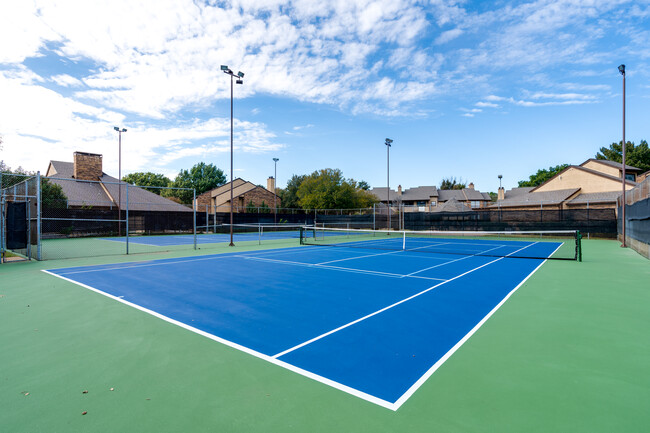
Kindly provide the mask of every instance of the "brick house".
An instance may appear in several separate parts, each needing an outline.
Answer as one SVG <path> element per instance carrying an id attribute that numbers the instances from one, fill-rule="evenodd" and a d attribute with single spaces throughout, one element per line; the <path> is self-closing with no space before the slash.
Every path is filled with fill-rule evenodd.
<path id="1" fill-rule="evenodd" d="M 272 210 L 276 202 L 278 207 L 281 207 L 281 198 L 271 191 L 274 189 L 274 178 L 268 178 L 267 189 L 240 178 L 235 179 L 232 183 L 234 207 L 233 205 L 233 212 L 246 212 L 247 206 L 259 207 L 266 205 Z M 231 205 L 230 198 L 231 182 L 230 182 L 197 196 L 195 203 L 197 211 L 220 212 L 230 212 Z"/>

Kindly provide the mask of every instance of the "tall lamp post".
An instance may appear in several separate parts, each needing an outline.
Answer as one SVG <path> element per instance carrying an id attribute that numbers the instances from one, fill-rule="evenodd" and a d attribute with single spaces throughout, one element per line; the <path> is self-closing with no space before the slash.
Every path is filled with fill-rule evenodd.
<path id="1" fill-rule="evenodd" d="M 221 70 L 230 76 L 231 86 L 231 102 L 230 106 L 231 110 L 231 118 L 230 163 L 231 184 L 230 189 L 230 242 L 229 246 L 235 246 L 233 240 L 233 187 L 234 178 L 233 175 L 233 78 L 237 77 L 236 82 L 238 84 L 243 84 L 244 73 L 240 71 L 235 75 L 229 67 L 225 65 L 221 65 Z"/>
<path id="2" fill-rule="evenodd" d="M 274 223 L 277 224 L 277 193 L 276 195 L 277 189 L 277 163 L 279 160 L 279 158 L 273 158 L 274 164 L 274 183 L 273 181 L 274 189 Z"/>
<path id="3" fill-rule="evenodd" d="M 118 141 L 119 145 L 118 150 L 118 220 L 121 220 L 121 188 L 122 190 L 121 179 L 121 135 L 123 132 L 127 132 L 127 128 L 120 128 L 115 125 L 114 130 L 118 132 Z M 121 236 L 121 221 L 118 221 L 118 236 Z"/>
<path id="4" fill-rule="evenodd" d="M 617 68 L 623 77 L 623 103 L 622 112 L 623 116 L 622 139 L 622 192 L 622 243 L 621 247 L 626 247 L 626 176 L 626 152 L 625 129 L 625 98 L 626 94 L 625 79 L 625 65 L 623 63 Z"/>
<path id="5" fill-rule="evenodd" d="M 390 198 L 390 194 L 389 169 L 390 165 L 389 164 L 389 152 L 392 142 L 393 144 L 393 139 L 387 138 L 385 140 L 385 144 L 387 147 L 387 198 L 388 220 L 388 230 L 392 229 L 391 218 Z"/>

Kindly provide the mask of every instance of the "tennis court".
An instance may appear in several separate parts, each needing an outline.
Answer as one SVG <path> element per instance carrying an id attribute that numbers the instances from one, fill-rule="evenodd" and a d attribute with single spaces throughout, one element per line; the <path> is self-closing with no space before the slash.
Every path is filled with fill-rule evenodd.
<path id="1" fill-rule="evenodd" d="M 230 237 L 228 224 L 218 227 L 224 233 L 206 233 L 194 235 L 190 234 L 166 235 L 142 236 L 130 236 L 127 242 L 135 244 L 158 247 L 193 245 L 195 240 L 197 244 L 213 244 L 230 242 Z M 270 226 L 246 224 L 235 224 L 233 228 L 233 239 L 237 242 L 258 242 L 299 238 L 300 234 L 300 225 L 270 225 Z M 108 237 L 101 240 L 123 243 L 127 241 L 126 237 Z"/>
<path id="2" fill-rule="evenodd" d="M 320 239 L 329 239 L 330 245 L 157 260 L 152 261 L 54 269 L 45 272 L 93 290 L 175 324 L 386 408 L 397 410 L 506 300 L 545 260 L 541 258 L 521 259 L 527 255 L 549 257 L 560 249 L 563 242 L 540 242 L 536 240 L 511 240 L 417 239 L 413 250 L 404 249 L 404 239 L 395 234 L 388 240 L 380 239 L 382 252 L 376 249 L 378 240 L 349 239 L 353 232 L 347 231 L 344 239 L 338 239 L 339 232 L 331 231 Z"/>

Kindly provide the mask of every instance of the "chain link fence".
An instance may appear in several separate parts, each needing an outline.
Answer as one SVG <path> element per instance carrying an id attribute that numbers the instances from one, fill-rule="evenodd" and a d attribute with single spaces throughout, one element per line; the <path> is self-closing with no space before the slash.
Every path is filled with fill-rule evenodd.
<path id="1" fill-rule="evenodd" d="M 626 191 L 626 220 L 625 222 L 626 236 L 625 243 L 644 256 L 650 259 L 650 178 L 647 178 L 633 189 Z M 618 226 L 619 238 L 622 242 L 622 196 L 618 203 L 619 208 L 618 215 Z"/>

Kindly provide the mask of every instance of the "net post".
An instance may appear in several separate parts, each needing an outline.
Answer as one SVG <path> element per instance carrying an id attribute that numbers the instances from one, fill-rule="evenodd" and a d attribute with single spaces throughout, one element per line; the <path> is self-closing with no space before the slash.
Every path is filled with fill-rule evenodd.
<path id="1" fill-rule="evenodd" d="M 577 260 L 582 263 L 582 251 L 581 242 L 582 236 L 580 232 L 581 231 L 576 231 L 576 252 Z"/>
<path id="2" fill-rule="evenodd" d="M 406 231 L 404 231 L 402 232 L 403 236 L 403 241 L 402 250 L 405 251 L 406 249 Z"/>
<path id="3" fill-rule="evenodd" d="M 304 240 L 303 242 L 304 236 L 304 228 L 302 225 L 300 228 L 300 245 L 304 245 Z"/>
<path id="4" fill-rule="evenodd" d="M 196 189 L 193 189 L 193 199 L 192 203 L 193 209 L 193 249 L 196 250 L 197 248 L 196 226 L 196 209 L 197 205 L 196 200 Z"/>

